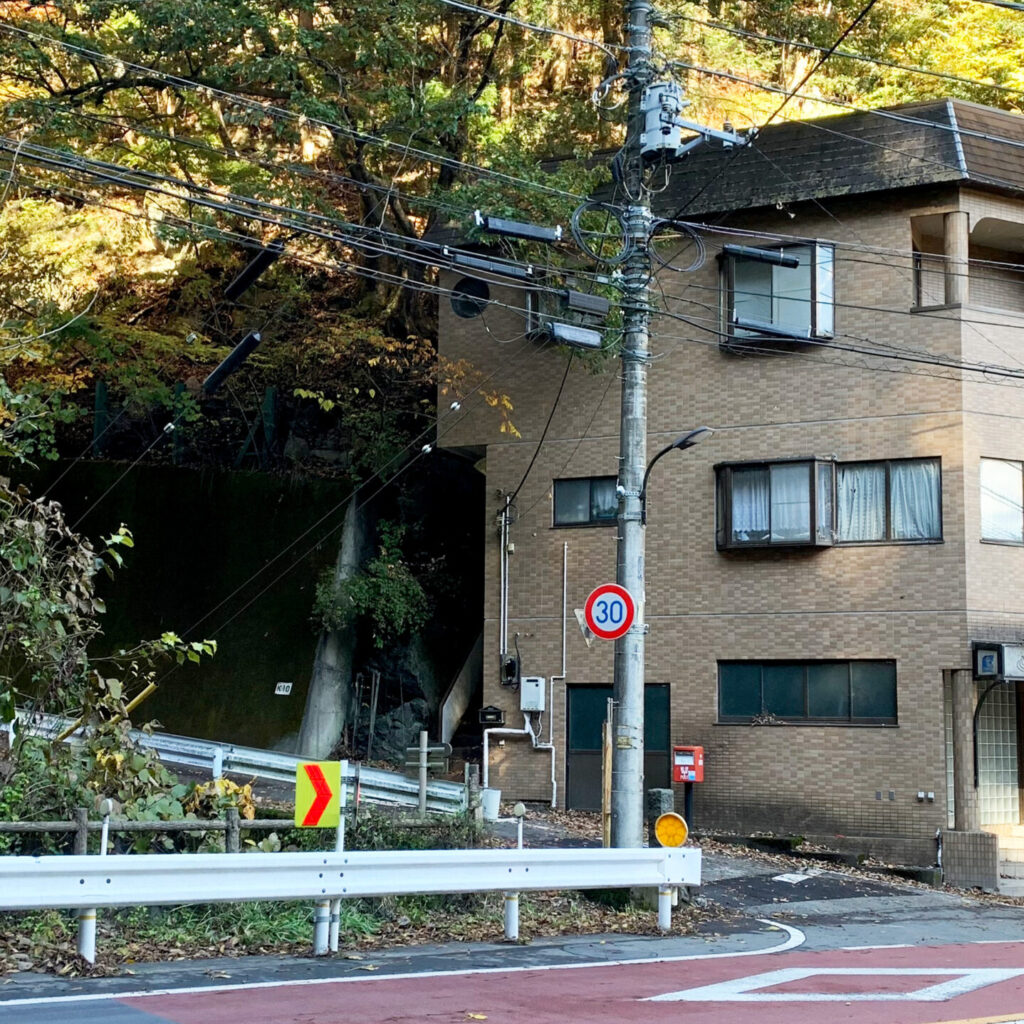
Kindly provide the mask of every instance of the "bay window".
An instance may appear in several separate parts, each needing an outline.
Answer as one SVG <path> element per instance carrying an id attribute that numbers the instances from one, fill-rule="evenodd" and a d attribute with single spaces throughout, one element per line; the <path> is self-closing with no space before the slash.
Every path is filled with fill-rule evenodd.
<path id="1" fill-rule="evenodd" d="M 724 464 L 717 466 L 717 512 L 716 541 L 719 549 L 779 546 L 828 546 L 833 544 L 926 542 L 942 540 L 940 460 L 926 458 L 844 463 L 811 459 L 800 459 L 762 463 Z"/>

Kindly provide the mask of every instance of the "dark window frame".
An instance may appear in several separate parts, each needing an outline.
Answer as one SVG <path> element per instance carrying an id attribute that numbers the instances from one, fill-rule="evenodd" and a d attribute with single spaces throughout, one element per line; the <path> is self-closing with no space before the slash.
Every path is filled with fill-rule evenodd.
<path id="1" fill-rule="evenodd" d="M 558 478 L 553 481 L 552 498 L 552 528 L 563 529 L 600 527 L 616 525 L 618 517 L 618 508 L 613 516 L 594 517 L 594 506 L 593 485 L 595 481 L 607 482 L 612 480 L 613 486 L 617 484 L 617 477 L 608 475 L 592 476 L 565 478 Z M 560 483 L 578 483 L 585 480 L 589 482 L 589 517 L 587 521 L 559 522 L 557 518 L 557 488 Z"/>
<path id="2" fill-rule="evenodd" d="M 716 548 L 721 551 L 757 549 L 806 548 L 814 549 L 835 546 L 927 545 L 944 543 L 943 491 L 942 461 L 940 456 L 916 456 L 887 459 L 850 460 L 841 462 L 808 456 L 715 464 L 716 482 Z M 736 540 L 733 536 L 733 474 L 735 470 L 755 469 L 770 470 L 772 466 L 805 464 L 810 466 L 810 535 L 808 540 L 788 540 L 772 541 L 771 536 L 771 503 L 769 499 L 768 539 L 750 541 Z M 937 466 L 938 536 L 922 538 L 892 538 L 892 497 L 891 468 L 895 463 L 930 462 Z M 848 466 L 884 466 L 885 472 L 884 537 L 875 539 L 863 540 L 843 540 L 839 532 L 839 503 L 838 470 Z M 831 522 L 824 524 L 819 523 L 819 512 L 822 499 L 819 468 L 828 467 L 830 478 L 829 507 L 831 511 Z"/>
<path id="3" fill-rule="evenodd" d="M 895 659 L 873 658 L 872 659 L 746 660 L 725 659 L 717 662 L 717 724 L 724 725 L 740 724 L 748 726 L 759 716 L 767 716 L 766 725 L 770 720 L 769 716 L 788 725 L 808 725 L 854 727 L 899 727 L 899 693 L 897 663 Z M 853 665 L 864 665 L 884 665 L 892 667 L 892 701 L 895 712 L 894 716 L 853 716 Z M 808 711 L 809 701 L 808 667 L 845 664 L 848 670 L 848 699 L 849 713 L 845 718 L 840 716 L 811 716 Z M 764 669 L 767 665 L 803 669 L 803 695 L 804 715 L 775 715 L 765 708 L 764 689 Z M 723 714 L 721 710 L 723 703 L 722 693 L 723 679 L 722 669 L 729 666 L 757 667 L 760 671 L 761 711 L 756 714 Z"/>
<path id="4" fill-rule="evenodd" d="M 836 463 L 835 495 L 834 512 L 836 518 L 835 541 L 836 546 L 909 545 L 938 544 L 944 542 L 943 513 L 942 460 L 937 456 L 914 456 L 890 459 L 852 460 Z M 939 533 L 937 537 L 915 538 L 892 538 L 892 511 L 891 468 L 893 464 L 909 462 L 934 462 L 937 466 L 937 488 Z M 879 539 L 861 540 L 843 540 L 839 533 L 838 524 L 839 508 L 838 471 L 840 467 L 857 466 L 885 466 L 885 480 L 884 537 Z"/>
<path id="5" fill-rule="evenodd" d="M 818 492 L 819 466 L 833 466 L 832 461 L 810 457 L 795 457 L 736 463 L 722 463 L 715 465 L 716 479 L 716 547 L 720 550 L 738 550 L 772 548 L 817 548 L 830 546 L 834 543 L 835 525 L 835 471 L 831 472 L 830 482 L 831 490 L 832 523 L 828 524 L 828 537 L 819 536 L 819 496 Z M 737 470 L 758 469 L 767 470 L 769 474 L 769 489 L 771 467 L 781 465 L 806 465 L 810 466 L 809 475 L 810 530 L 808 540 L 796 541 L 792 540 L 778 541 L 771 540 L 771 502 L 769 497 L 768 539 L 740 542 L 732 537 L 733 529 L 733 472 Z"/>
<path id="6" fill-rule="evenodd" d="M 722 280 L 722 292 L 724 328 L 731 341 L 738 344 L 749 343 L 759 344 L 772 339 L 783 342 L 791 341 L 830 340 L 835 337 L 835 315 L 836 311 L 835 284 L 836 246 L 830 243 L 810 240 L 786 246 L 758 246 L 769 251 L 779 251 L 796 248 L 811 248 L 810 283 L 810 297 L 808 301 L 808 335 L 784 332 L 784 328 L 779 327 L 778 332 L 758 332 L 750 328 L 739 328 L 743 333 L 737 333 L 738 328 L 733 321 L 735 313 L 736 279 L 736 261 L 752 263 L 761 261 L 735 253 L 724 252 L 719 255 Z M 833 277 L 833 293 L 830 302 L 832 309 L 832 331 L 822 330 L 819 325 L 819 306 L 824 300 L 819 297 L 819 250 L 831 250 Z"/>

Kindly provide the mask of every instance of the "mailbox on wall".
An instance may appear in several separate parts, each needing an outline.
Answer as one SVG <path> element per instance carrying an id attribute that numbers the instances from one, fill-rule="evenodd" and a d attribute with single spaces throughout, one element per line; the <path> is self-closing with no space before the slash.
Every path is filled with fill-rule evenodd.
<path id="1" fill-rule="evenodd" d="M 702 746 L 673 746 L 672 773 L 673 782 L 681 783 L 704 782 L 704 752 Z"/>

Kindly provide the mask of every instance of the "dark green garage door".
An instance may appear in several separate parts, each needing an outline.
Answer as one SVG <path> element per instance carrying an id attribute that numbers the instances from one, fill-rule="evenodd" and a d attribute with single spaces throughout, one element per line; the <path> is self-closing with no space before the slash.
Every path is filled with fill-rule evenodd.
<path id="1" fill-rule="evenodd" d="M 567 714 L 568 730 L 566 806 L 571 809 L 601 810 L 601 763 L 602 725 L 606 717 L 607 701 L 612 695 L 611 685 L 569 685 L 567 693 Z M 646 684 L 645 689 L 644 768 L 645 788 L 668 788 L 670 784 L 669 684 Z"/>

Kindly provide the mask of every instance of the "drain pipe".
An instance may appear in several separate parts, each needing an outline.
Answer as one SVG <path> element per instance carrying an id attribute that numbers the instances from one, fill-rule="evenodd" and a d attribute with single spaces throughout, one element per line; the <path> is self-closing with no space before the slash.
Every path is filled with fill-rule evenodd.
<path id="1" fill-rule="evenodd" d="M 554 733 L 555 704 L 554 697 L 556 679 L 564 683 L 566 678 L 566 620 L 567 598 L 567 561 L 568 543 L 563 541 L 562 592 L 561 629 L 561 671 L 549 678 L 548 712 L 549 716 L 548 733 L 548 744 L 535 744 L 536 749 L 549 749 L 551 753 L 551 784 L 552 788 L 551 805 L 553 809 L 557 807 L 556 752 Z"/>
<path id="2" fill-rule="evenodd" d="M 482 788 L 489 788 L 489 739 L 491 735 L 525 737 L 533 735 L 527 723 L 521 730 L 508 727 L 498 727 L 483 730 L 483 757 Z"/>
<path id="3" fill-rule="evenodd" d="M 551 779 L 552 787 L 551 806 L 553 809 L 557 807 L 557 784 L 555 774 L 555 746 L 551 743 L 542 743 L 534 732 L 529 720 L 528 714 L 525 719 L 528 732 L 535 750 L 549 750 L 551 754 Z"/>
<path id="4" fill-rule="evenodd" d="M 561 667 L 560 673 L 551 676 L 549 680 L 549 716 L 548 739 L 549 743 L 554 744 L 554 684 L 556 679 L 564 683 L 566 676 L 566 618 L 567 596 L 567 559 L 568 543 L 564 541 L 563 546 L 562 591 Z"/>
<path id="5" fill-rule="evenodd" d="M 511 500 L 506 496 L 505 503 L 500 515 L 500 553 L 499 594 L 500 602 L 499 609 L 499 654 L 503 659 L 507 652 L 508 579 L 509 508 Z"/>
<path id="6" fill-rule="evenodd" d="M 562 632 L 561 673 L 550 676 L 548 704 L 549 711 L 548 742 L 541 742 L 541 738 L 534 732 L 528 713 L 524 713 L 524 728 L 499 727 L 483 730 L 483 755 L 482 788 L 489 788 L 489 736 L 529 736 L 534 749 L 551 751 L 551 808 L 557 808 L 556 749 L 554 742 L 554 683 L 556 679 L 564 682 L 566 675 L 566 629 L 567 579 L 567 557 L 568 543 L 563 542 L 562 600 Z M 506 653 L 507 638 L 505 620 L 507 605 L 507 561 L 508 526 L 507 505 L 502 514 L 501 544 L 502 548 L 500 583 L 501 608 L 499 631 L 499 643 L 502 654 Z"/>

